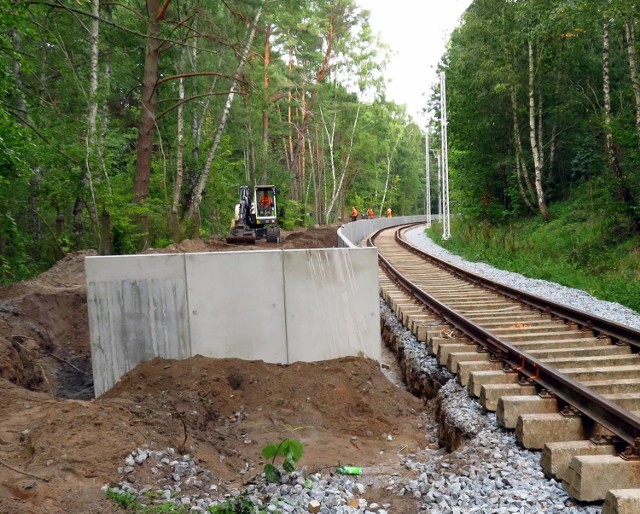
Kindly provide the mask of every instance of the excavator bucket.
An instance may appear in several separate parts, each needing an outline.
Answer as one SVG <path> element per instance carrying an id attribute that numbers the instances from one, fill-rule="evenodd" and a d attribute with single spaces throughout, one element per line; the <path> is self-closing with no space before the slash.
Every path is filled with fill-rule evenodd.
<path id="1" fill-rule="evenodd" d="M 255 231 L 243 225 L 239 224 L 232 228 L 229 234 L 226 238 L 226 242 L 230 244 L 256 244 L 256 235 Z"/>

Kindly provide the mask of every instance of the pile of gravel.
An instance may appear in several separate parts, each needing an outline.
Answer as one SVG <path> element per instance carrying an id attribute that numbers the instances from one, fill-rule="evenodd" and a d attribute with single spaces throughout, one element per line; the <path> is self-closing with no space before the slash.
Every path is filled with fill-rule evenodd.
<path id="1" fill-rule="evenodd" d="M 454 264 L 483 277 L 505 284 L 528 293 L 549 299 L 561 304 L 640 330 L 640 313 L 616 303 L 599 300 L 584 291 L 567 287 L 540 279 L 531 279 L 517 273 L 501 270 L 484 263 L 466 261 L 460 257 L 451 253 L 434 243 L 424 232 L 423 226 L 405 232 L 407 241 L 414 245 L 443 260 Z"/>
<path id="2" fill-rule="evenodd" d="M 423 513 L 440 514 L 450 513 L 457 514 L 490 513 L 502 514 L 543 512 L 556 514 L 565 513 L 597 514 L 602 511 L 599 506 L 580 505 L 567 495 L 560 484 L 554 480 L 545 478 L 539 464 L 539 454 L 523 449 L 517 445 L 513 434 L 499 428 L 494 414 L 488 414 L 485 426 L 469 444 L 451 453 L 445 453 L 441 450 L 431 450 L 431 455 L 421 454 L 419 460 L 411 456 L 404 459 L 404 465 L 418 474 L 417 478 L 405 485 L 405 493 L 421 499 Z"/>
<path id="3" fill-rule="evenodd" d="M 283 474 L 279 483 L 268 483 L 263 475 L 259 475 L 243 489 L 229 490 L 222 484 L 217 483 L 211 471 L 200 466 L 197 460 L 189 455 L 179 455 L 172 447 L 163 452 L 138 448 L 126 457 L 118 472 L 122 478 L 119 483 L 101 488 L 106 493 L 118 496 L 125 495 L 146 506 L 173 504 L 183 512 L 203 513 L 216 506 L 229 505 L 237 506 L 244 502 L 250 502 L 258 512 L 289 513 L 319 512 L 323 514 L 355 514 L 359 513 L 386 514 L 389 504 L 380 505 L 366 501 L 366 486 L 354 479 L 334 473 L 320 473 L 308 474 L 305 466 L 289 474 Z M 314 502 L 321 509 L 315 511 Z"/>

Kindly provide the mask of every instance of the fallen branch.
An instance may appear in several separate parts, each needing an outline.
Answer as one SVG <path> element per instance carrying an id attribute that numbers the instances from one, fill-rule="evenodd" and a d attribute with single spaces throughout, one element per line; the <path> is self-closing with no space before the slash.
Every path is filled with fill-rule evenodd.
<path id="1" fill-rule="evenodd" d="M 55 396 L 52 389 L 51 385 L 48 379 L 44 370 L 44 369 L 40 363 L 37 364 L 40 369 L 42 373 L 42 375 L 49 389 L 51 395 L 54 396 Z"/>
<path id="2" fill-rule="evenodd" d="M 41 480 L 45 482 L 49 482 L 49 479 L 42 477 L 39 476 L 28 472 L 22 471 L 14 467 L 13 467 L 0 459 L 0 464 L 1 464 L 13 471 L 18 473 L 24 475 L 37 479 Z"/>
<path id="3" fill-rule="evenodd" d="M 82 370 L 81 370 L 70 362 L 52 353 L 47 354 L 62 362 L 68 365 L 80 373 L 83 373 Z"/>

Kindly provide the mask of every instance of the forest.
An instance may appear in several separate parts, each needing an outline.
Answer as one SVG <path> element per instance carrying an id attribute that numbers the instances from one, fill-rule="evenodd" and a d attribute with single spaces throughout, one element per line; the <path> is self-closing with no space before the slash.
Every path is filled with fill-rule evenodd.
<path id="1" fill-rule="evenodd" d="M 435 84 L 423 110 L 431 121 L 424 127 L 385 95 L 386 67 L 391 50 L 369 26 L 369 13 L 354 0 L 131 0 L 123 3 L 94 0 L 0 0 L 0 284 L 23 279 L 43 270 L 70 251 L 92 248 L 103 254 L 131 253 L 192 237 L 217 237 L 227 233 L 241 184 L 275 184 L 280 192 L 280 217 L 283 228 L 342 222 L 352 209 L 373 209 L 377 217 L 390 206 L 396 215 L 425 213 L 425 131 L 432 149 L 441 148 L 440 86 Z M 465 223 L 467 232 L 483 227 L 513 226 L 525 219 L 553 226 L 556 208 L 577 195 L 581 200 L 571 223 L 584 228 L 597 217 L 603 239 L 586 250 L 596 256 L 599 244 L 638 240 L 640 225 L 640 83 L 637 58 L 637 6 L 632 0 L 473 0 L 451 37 L 438 69 L 446 75 L 448 164 L 452 217 Z M 438 150 L 429 154 L 432 213 L 440 210 Z"/>
<path id="2" fill-rule="evenodd" d="M 7 283 L 41 271 L 70 251 L 92 248 L 103 254 L 131 253 L 185 239 L 227 234 L 241 184 L 275 184 L 280 191 L 280 221 L 285 228 L 339 222 L 354 204 L 362 211 L 372 207 L 377 215 L 391 206 L 396 214 L 425 211 L 423 133 L 401 106 L 386 100 L 384 70 L 389 50 L 369 28 L 368 13 L 353 0 L 225 0 L 214 2 L 191 0 L 132 0 L 124 3 L 93 0 L 0 1 L 0 282 Z"/>
<path id="3" fill-rule="evenodd" d="M 568 197 L 580 185 L 592 180 L 610 193 L 610 202 L 623 230 L 638 231 L 640 219 L 640 76 L 638 70 L 636 33 L 638 12 L 635 0 L 610 0 L 599 2 L 572 0 L 475 0 L 465 13 L 462 24 L 453 34 L 443 64 L 447 71 L 450 158 L 452 173 L 451 195 L 456 197 L 459 209 L 479 217 L 495 221 L 524 213 L 536 214 L 550 221 L 549 204 Z"/>
<path id="4" fill-rule="evenodd" d="M 447 76 L 447 101 L 451 204 L 454 236 L 443 245 L 468 258 L 485 261 L 499 267 L 587 291 L 599 298 L 621 303 L 636 310 L 640 309 L 640 86 L 637 57 L 637 4 L 628 0 L 585 1 L 579 0 L 475 0 L 463 15 L 462 23 L 453 33 L 441 65 Z"/>

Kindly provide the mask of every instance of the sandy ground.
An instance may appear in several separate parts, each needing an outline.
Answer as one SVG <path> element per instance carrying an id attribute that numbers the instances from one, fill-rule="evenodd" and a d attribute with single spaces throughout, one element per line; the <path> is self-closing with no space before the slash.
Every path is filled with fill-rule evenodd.
<path id="1" fill-rule="evenodd" d="M 98 400 L 93 398 L 83 258 L 92 252 L 71 254 L 36 279 L 0 288 L 0 513 L 103 513 L 120 511 L 99 488 L 105 484 L 118 482 L 121 478 L 117 471 L 126 456 L 137 448 L 163 449 L 170 447 L 186 451 L 211 471 L 222 492 L 243 485 L 262 470 L 261 447 L 290 436 L 304 442 L 304 454 L 298 466 L 330 473 L 337 465 L 356 465 L 364 467 L 363 482 L 369 485 L 367 500 L 392 503 L 389 512 L 418 512 L 416 500 L 398 497 L 385 489 L 391 473 L 409 473 L 399 466 L 399 455 L 425 447 L 425 408 L 424 403 L 393 383 L 377 361 L 355 358 L 282 366 L 256 361 L 196 357 L 182 361 L 155 360 L 141 364 Z M 315 248 L 336 246 L 336 227 L 324 227 L 286 234 L 284 244 L 237 247 L 218 241 L 187 241 L 163 251 L 185 252 L 280 248 Z M 385 352 L 385 370 L 395 366 L 392 356 Z"/>

